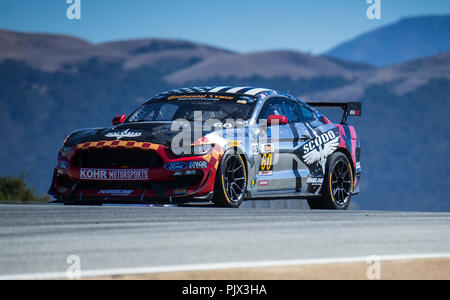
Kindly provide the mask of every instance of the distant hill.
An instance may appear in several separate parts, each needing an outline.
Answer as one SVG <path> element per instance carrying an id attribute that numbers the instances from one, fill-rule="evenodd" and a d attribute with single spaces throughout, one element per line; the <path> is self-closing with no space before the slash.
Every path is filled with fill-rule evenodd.
<path id="1" fill-rule="evenodd" d="M 327 56 L 380 66 L 383 66 L 420 58 L 450 51 L 450 15 L 443 16 L 425 16 L 409 18 L 404 19 L 398 22 L 364 34 L 335 47 L 326 53 Z"/>
<path id="2" fill-rule="evenodd" d="M 201 81 L 216 77 L 223 78 L 228 78 L 232 77 L 241 79 L 256 76 L 260 76 L 266 78 L 279 77 L 287 77 L 293 80 L 320 77 L 326 77 L 337 76 L 348 79 L 352 79 L 354 74 L 344 66 L 326 58 L 312 56 L 292 51 L 267 51 L 243 54 L 232 53 L 213 57 L 200 63 L 181 70 L 167 77 L 170 82 L 179 83 L 190 81 Z"/>
<path id="3" fill-rule="evenodd" d="M 335 88 L 315 92 L 303 95 L 307 97 L 327 99 L 334 99 L 338 98 L 354 100 L 362 98 L 367 88 L 377 85 L 389 84 L 389 91 L 396 95 L 401 96 L 409 92 L 413 92 L 418 88 L 429 83 L 432 79 L 446 79 L 450 80 L 450 51 L 443 54 L 432 56 L 382 68 L 367 70 L 363 72 L 359 72 L 356 78 L 349 84 Z"/>
<path id="4" fill-rule="evenodd" d="M 271 51 L 240 54 L 208 46 L 185 41 L 153 39 L 94 44 L 67 36 L 32 34 L 0 31 L 0 118 L 2 122 L 0 133 L 0 175 L 19 175 L 23 171 L 29 174 L 28 183 L 40 193 L 45 193 L 49 185 L 58 150 L 67 134 L 78 128 L 108 126 L 114 114 L 129 113 L 138 105 L 157 93 L 172 88 L 190 85 L 246 85 L 267 87 L 289 92 L 306 100 L 363 100 L 363 117 L 352 119 L 362 140 L 362 166 L 364 170 L 361 195 L 354 199 L 356 206 L 365 209 L 420 210 L 450 210 L 450 199 L 446 193 L 450 186 L 447 173 L 450 166 L 447 156 L 450 149 L 449 129 L 450 97 L 450 52 L 387 67 L 375 68 L 369 65 L 323 56 L 314 56 L 292 51 Z M 325 111 L 333 119 L 337 119 L 336 113 Z"/>
<path id="5" fill-rule="evenodd" d="M 50 34 L 31 34 L 19 32 L 0 30 L 0 60 L 11 59 L 19 61 L 24 61 L 29 65 L 44 71 L 54 71 L 67 70 L 79 64 L 85 63 L 89 60 L 95 58 L 104 63 L 120 63 L 124 69 L 134 69 L 148 65 L 163 73 L 169 73 L 215 55 L 230 52 L 225 50 L 180 40 L 147 39 L 124 41 L 99 44 L 94 44 L 74 37 Z"/>

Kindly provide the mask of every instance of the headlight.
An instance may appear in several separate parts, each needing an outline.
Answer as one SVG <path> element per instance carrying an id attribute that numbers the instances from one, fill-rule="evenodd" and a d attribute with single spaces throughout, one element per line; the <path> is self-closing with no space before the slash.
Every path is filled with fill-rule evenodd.
<path id="1" fill-rule="evenodd" d="M 72 147 L 62 147 L 60 151 L 61 156 L 66 157 L 67 157 L 72 149 Z"/>
<path id="2" fill-rule="evenodd" d="M 69 166 L 67 162 L 65 161 L 59 161 L 56 168 L 60 170 L 67 170 Z"/>

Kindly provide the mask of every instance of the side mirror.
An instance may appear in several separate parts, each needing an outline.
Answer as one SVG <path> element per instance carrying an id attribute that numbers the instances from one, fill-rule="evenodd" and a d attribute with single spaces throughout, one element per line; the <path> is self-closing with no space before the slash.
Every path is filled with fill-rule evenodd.
<path id="1" fill-rule="evenodd" d="M 123 123 L 126 119 L 126 115 L 122 115 L 124 114 L 116 116 L 112 119 L 112 124 L 114 125 L 118 125 Z"/>
<path id="2" fill-rule="evenodd" d="M 280 125 L 286 125 L 288 122 L 287 118 L 285 116 L 281 115 L 270 115 L 267 120 L 267 126 L 272 126 L 272 123 Z"/>

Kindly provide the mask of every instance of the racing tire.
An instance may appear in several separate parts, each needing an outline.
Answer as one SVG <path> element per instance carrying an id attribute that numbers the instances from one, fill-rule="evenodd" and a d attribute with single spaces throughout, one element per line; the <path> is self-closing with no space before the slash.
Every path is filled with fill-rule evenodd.
<path id="1" fill-rule="evenodd" d="M 216 174 L 213 203 L 219 207 L 225 207 L 238 208 L 241 204 L 245 197 L 247 185 L 247 173 L 244 161 L 241 156 L 237 154 L 233 151 L 229 151 L 223 155 Z"/>
<path id="2" fill-rule="evenodd" d="M 353 191 L 354 180 L 352 167 L 347 157 L 343 153 L 335 152 L 329 157 L 326 169 L 325 176 L 322 187 L 321 196 L 317 198 L 308 199 L 308 203 L 311 209 L 346 210 L 350 203 Z"/>

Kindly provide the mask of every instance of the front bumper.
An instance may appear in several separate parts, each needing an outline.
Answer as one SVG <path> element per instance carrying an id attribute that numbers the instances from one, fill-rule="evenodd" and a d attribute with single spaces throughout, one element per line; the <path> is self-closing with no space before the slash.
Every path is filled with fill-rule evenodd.
<path id="1" fill-rule="evenodd" d="M 222 152 L 216 145 L 207 155 L 187 157 L 177 157 L 171 153 L 167 147 L 148 143 L 124 141 L 103 141 L 79 144 L 64 156 L 61 152 L 58 156 L 58 163 L 54 170 L 52 183 L 49 192 L 52 197 L 61 202 L 87 202 L 92 201 L 104 203 L 183 203 L 193 201 L 209 201 L 213 195 L 216 172 Z M 158 166 L 141 168 L 136 166 L 131 167 L 121 166 L 120 168 L 83 166 L 77 165 L 75 159 L 80 152 L 96 149 L 110 149 L 112 148 L 122 150 L 138 149 L 152 152 L 157 154 L 162 161 Z"/>

